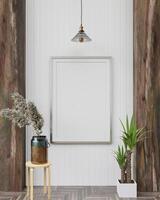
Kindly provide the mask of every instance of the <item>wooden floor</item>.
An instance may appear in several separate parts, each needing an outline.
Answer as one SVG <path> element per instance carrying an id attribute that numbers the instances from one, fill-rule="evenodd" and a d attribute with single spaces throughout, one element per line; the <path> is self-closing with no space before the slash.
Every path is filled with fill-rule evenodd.
<path id="1" fill-rule="evenodd" d="M 24 200 L 25 199 L 26 193 L 24 192 L 18 193 L 17 191 L 16 193 L 10 192 L 0 192 L 0 200 Z"/>
<path id="2" fill-rule="evenodd" d="M 51 200 L 124 200 L 119 198 L 118 197 L 116 193 L 116 189 L 115 187 L 93 186 L 92 187 L 88 186 L 87 187 L 81 186 L 63 186 L 59 187 L 52 187 L 52 195 Z M 28 199 L 25 192 L 19 193 L 10 193 L 0 192 L 0 200 L 28 200 Z M 41 187 L 34 187 L 34 200 L 47 200 L 47 198 L 44 194 L 43 196 L 43 188 Z M 137 199 L 141 200 L 160 200 L 160 198 L 153 197 L 153 195 L 149 194 L 149 195 L 142 197 L 137 198 Z M 130 199 L 124 199 L 127 200 L 132 200 Z"/>

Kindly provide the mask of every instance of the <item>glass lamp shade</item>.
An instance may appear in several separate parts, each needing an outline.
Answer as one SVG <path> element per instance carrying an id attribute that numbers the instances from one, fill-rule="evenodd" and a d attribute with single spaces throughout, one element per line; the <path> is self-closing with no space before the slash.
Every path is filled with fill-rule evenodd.
<path id="1" fill-rule="evenodd" d="M 71 41 L 74 42 L 82 42 L 80 43 L 84 42 L 88 42 L 91 41 L 91 40 L 88 35 L 84 32 L 83 27 L 81 24 L 80 30 L 73 38 Z"/>

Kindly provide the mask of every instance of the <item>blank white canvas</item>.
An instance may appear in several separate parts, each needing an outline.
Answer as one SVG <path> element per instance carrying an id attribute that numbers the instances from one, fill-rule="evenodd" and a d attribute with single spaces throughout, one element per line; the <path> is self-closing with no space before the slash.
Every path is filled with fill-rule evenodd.
<path id="1" fill-rule="evenodd" d="M 51 75 L 51 111 L 52 118 L 51 122 L 52 130 L 52 138 L 53 142 L 110 142 L 110 138 L 111 126 L 110 128 L 111 120 L 110 114 L 111 108 L 111 101 L 110 103 L 111 95 L 111 86 L 110 59 L 108 58 L 67 58 L 52 58 Z"/>

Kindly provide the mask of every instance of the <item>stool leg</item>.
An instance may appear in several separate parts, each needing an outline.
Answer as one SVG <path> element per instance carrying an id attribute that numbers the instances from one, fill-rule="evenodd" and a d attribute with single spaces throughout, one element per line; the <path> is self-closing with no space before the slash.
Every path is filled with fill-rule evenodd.
<path id="1" fill-rule="evenodd" d="M 48 180 L 48 199 L 50 200 L 51 198 L 51 185 L 50 181 L 51 179 L 50 166 L 47 168 L 47 170 L 48 174 L 47 172 Z"/>
<path id="2" fill-rule="evenodd" d="M 44 168 L 44 195 L 47 191 L 46 189 L 46 185 L 47 179 L 46 181 L 47 177 L 47 171 L 45 166 Z"/>
<path id="3" fill-rule="evenodd" d="M 30 168 L 30 200 L 33 200 L 33 168 Z"/>
<path id="4" fill-rule="evenodd" d="M 31 191 L 30 188 L 31 190 L 30 185 L 30 168 L 28 168 L 28 184 L 29 196 L 29 200 L 30 198 L 30 193 Z"/>
<path id="5" fill-rule="evenodd" d="M 29 169 L 26 165 L 26 180 L 27 192 L 27 196 L 29 196 Z"/>

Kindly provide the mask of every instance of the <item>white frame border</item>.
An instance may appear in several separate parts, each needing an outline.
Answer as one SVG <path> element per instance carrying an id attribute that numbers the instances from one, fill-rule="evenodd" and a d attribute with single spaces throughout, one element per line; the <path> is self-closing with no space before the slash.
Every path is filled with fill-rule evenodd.
<path id="1" fill-rule="evenodd" d="M 50 120 L 50 143 L 53 144 L 68 144 L 72 145 L 77 144 L 111 144 L 112 142 L 112 104 L 113 90 L 112 92 L 113 86 L 113 68 L 113 64 L 112 57 L 108 56 L 86 56 L 88 57 L 80 56 L 77 57 L 73 56 L 57 56 L 55 57 L 51 57 L 50 60 L 50 71 L 49 69 L 50 75 L 49 83 L 50 85 Z M 52 82 L 53 74 L 53 60 L 57 60 L 55 59 L 106 59 L 110 61 L 110 77 L 111 75 L 110 82 L 110 141 L 54 141 L 53 138 L 53 128 L 52 124 L 53 114 L 52 112 L 53 108 L 53 86 Z"/>

